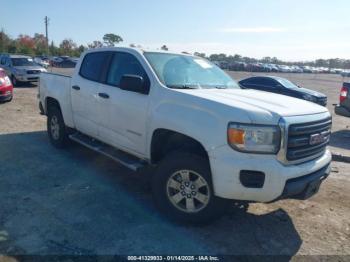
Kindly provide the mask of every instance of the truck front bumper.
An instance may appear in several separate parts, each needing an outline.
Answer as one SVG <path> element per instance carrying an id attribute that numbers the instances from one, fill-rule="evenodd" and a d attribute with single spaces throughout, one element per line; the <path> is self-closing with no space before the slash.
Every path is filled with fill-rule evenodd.
<path id="1" fill-rule="evenodd" d="M 317 193 L 319 189 L 322 182 L 327 178 L 330 173 L 331 168 L 329 164 L 317 171 L 307 175 L 287 180 L 286 184 L 283 191 L 282 195 L 275 200 L 288 199 L 297 199 L 302 200 L 307 199 Z"/>
<path id="2" fill-rule="evenodd" d="M 350 117 L 350 111 L 346 108 L 345 107 L 340 105 L 336 105 L 335 108 L 335 112 L 338 116 L 339 115 L 347 117 Z"/>
<path id="3" fill-rule="evenodd" d="M 275 155 L 244 154 L 233 150 L 228 146 L 222 146 L 209 152 L 210 161 L 214 194 L 219 197 L 230 199 L 258 202 L 271 202 L 279 199 L 292 198 L 307 198 L 311 196 L 312 191 L 317 192 L 319 185 L 328 175 L 330 171 L 331 154 L 328 148 L 323 155 L 315 159 L 300 164 L 290 165 L 284 165 L 277 160 Z M 247 187 L 240 177 L 241 171 L 248 171 L 252 173 L 258 172 L 264 175 L 264 179 L 262 185 L 258 187 Z"/>

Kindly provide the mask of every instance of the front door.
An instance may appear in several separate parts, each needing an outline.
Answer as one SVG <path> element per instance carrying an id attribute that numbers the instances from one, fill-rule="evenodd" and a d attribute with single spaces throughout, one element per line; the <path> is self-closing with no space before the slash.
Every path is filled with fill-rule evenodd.
<path id="1" fill-rule="evenodd" d="M 137 75 L 141 76 L 144 80 L 145 85 L 149 85 L 149 79 L 143 67 L 137 58 L 133 54 L 124 52 L 114 52 L 110 63 L 110 67 L 107 73 L 105 84 L 101 84 L 99 93 L 98 104 L 100 114 L 105 116 L 99 126 L 99 133 L 101 140 L 116 147 L 123 149 L 128 152 L 133 153 L 142 157 L 145 153 L 146 129 L 148 109 L 149 99 L 148 95 L 119 89 L 119 84 L 122 76 L 126 74 Z"/>

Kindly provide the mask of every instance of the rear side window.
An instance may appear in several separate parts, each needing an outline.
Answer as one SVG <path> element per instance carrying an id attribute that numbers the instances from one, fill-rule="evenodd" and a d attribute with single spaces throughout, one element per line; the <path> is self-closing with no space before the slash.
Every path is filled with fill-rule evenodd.
<path id="1" fill-rule="evenodd" d="M 111 61 L 109 70 L 108 71 L 107 80 L 106 82 L 108 85 L 119 86 L 120 81 L 123 75 L 129 74 L 132 75 L 136 75 L 141 76 L 144 80 L 147 85 L 149 81 L 146 73 L 139 61 L 132 54 L 120 52 L 115 52 Z"/>
<path id="2" fill-rule="evenodd" d="M 85 78 L 89 80 L 100 82 L 103 71 L 108 62 L 108 60 L 110 53 L 108 52 L 93 52 L 95 53 L 90 53 L 85 56 L 80 69 L 80 75 Z"/>
<path id="3" fill-rule="evenodd" d="M 252 85 L 256 85 L 259 84 L 259 78 L 250 78 L 252 79 L 247 79 L 241 82 L 244 84 Z"/>
<path id="4" fill-rule="evenodd" d="M 276 81 L 273 80 L 268 78 L 263 78 L 261 79 L 259 84 L 263 86 L 274 88 L 275 88 L 277 84 Z"/>

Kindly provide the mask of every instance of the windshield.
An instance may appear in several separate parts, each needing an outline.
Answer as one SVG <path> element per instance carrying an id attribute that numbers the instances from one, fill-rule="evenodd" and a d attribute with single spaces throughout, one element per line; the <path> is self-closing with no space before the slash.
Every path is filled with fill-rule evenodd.
<path id="1" fill-rule="evenodd" d="M 292 82 L 286 79 L 281 78 L 276 80 L 285 87 L 288 88 L 293 89 L 300 88 Z"/>
<path id="2" fill-rule="evenodd" d="M 169 88 L 240 88 L 236 82 L 222 70 L 212 63 L 206 60 L 201 58 L 184 55 L 162 53 L 150 52 L 146 52 L 145 56 L 156 73 L 161 82 Z"/>
<path id="3" fill-rule="evenodd" d="M 11 58 L 11 59 L 13 66 L 33 66 L 37 65 L 33 62 L 33 60 L 29 58 Z"/>

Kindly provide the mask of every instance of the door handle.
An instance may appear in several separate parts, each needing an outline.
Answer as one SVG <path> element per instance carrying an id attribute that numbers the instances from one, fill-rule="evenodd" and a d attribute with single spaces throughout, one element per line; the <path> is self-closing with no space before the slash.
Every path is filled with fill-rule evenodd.
<path id="1" fill-rule="evenodd" d="M 109 95 L 105 93 L 98 93 L 98 96 L 102 97 L 100 98 L 108 99 L 109 97 Z"/>
<path id="2" fill-rule="evenodd" d="M 72 86 L 72 88 L 76 90 L 80 90 L 80 87 L 76 85 Z"/>

